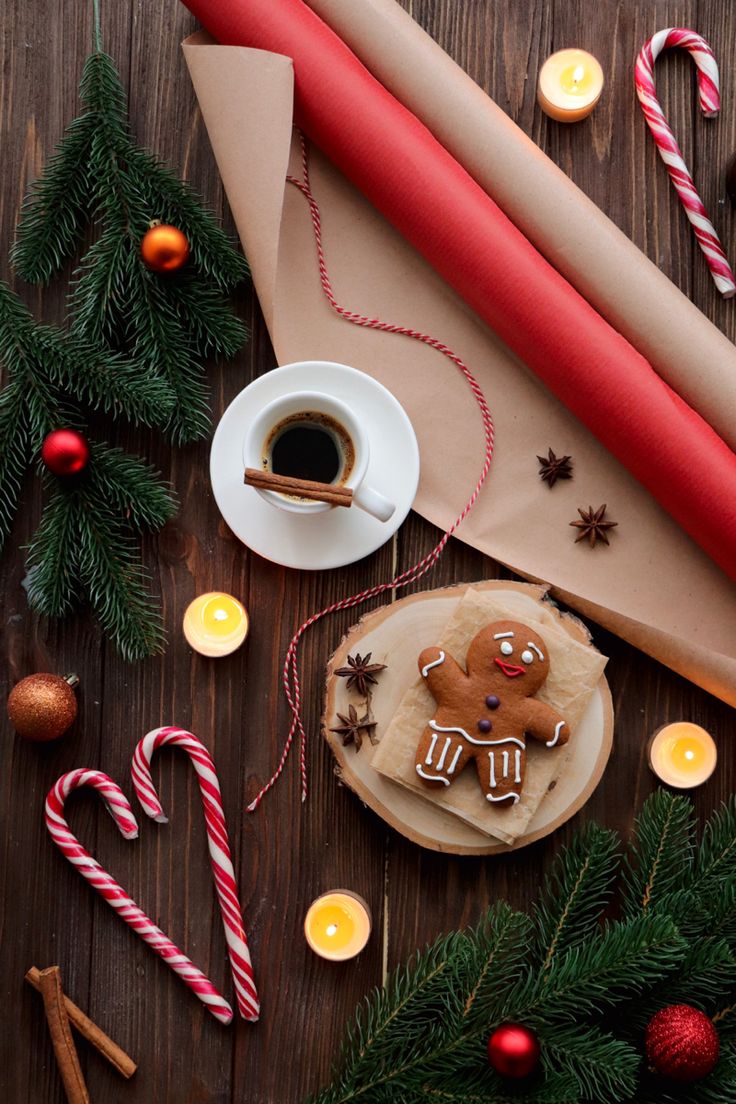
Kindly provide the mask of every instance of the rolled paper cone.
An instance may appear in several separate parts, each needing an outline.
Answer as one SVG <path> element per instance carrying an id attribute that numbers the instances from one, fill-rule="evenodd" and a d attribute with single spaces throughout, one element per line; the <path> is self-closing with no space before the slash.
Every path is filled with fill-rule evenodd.
<path id="1" fill-rule="evenodd" d="M 732 449 L 736 449 L 736 347 L 474 81 L 395 0 L 305 0 L 309 5 L 349 46 L 374 76 L 423 122 L 551 264 L 621 333 L 648 359 L 654 368 L 715 430 Z M 736 156 L 731 180 L 732 202 L 736 207 Z"/>
<path id="2" fill-rule="evenodd" d="M 419 121 L 378 83 L 337 35 L 300 0 L 187 0 L 187 6 L 221 44 L 248 46 L 289 56 L 295 61 L 296 121 L 304 131 L 526 364 L 652 494 L 730 577 L 736 578 L 736 457 L 705 421 L 672 391 L 641 355 L 595 311 L 563 277 L 550 266 L 474 180 Z"/>

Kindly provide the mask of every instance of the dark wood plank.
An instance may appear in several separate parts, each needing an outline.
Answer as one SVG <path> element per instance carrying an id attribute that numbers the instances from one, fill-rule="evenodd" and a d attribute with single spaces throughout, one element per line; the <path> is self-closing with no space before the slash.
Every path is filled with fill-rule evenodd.
<path id="1" fill-rule="evenodd" d="M 182 503 L 177 520 L 144 544 L 155 587 L 161 593 L 170 642 L 164 657 L 133 667 L 123 664 L 85 616 L 50 625 L 28 615 L 22 589 L 23 553 L 40 508 L 35 480 L 29 480 L 24 510 L 0 568 L 0 599 L 7 688 L 31 670 L 78 670 L 83 680 L 79 723 L 58 746 L 36 749 L 4 730 L 0 753 L 0 929 L 2 997 L 15 1029 L 0 1036 L 0 1091 L 8 1104 L 61 1104 L 63 1099 L 38 997 L 21 983 L 27 965 L 60 962 L 70 993 L 141 1063 L 138 1075 L 126 1085 L 85 1047 L 81 1052 L 93 1100 L 205 1104 L 295 1104 L 327 1078 L 347 1019 L 357 1001 L 392 965 L 441 931 L 472 920 L 497 896 L 528 904 L 551 855 L 569 836 L 574 824 L 520 854 L 487 860 L 456 860 L 421 851 L 391 832 L 334 779 L 329 756 L 318 737 L 324 662 L 355 614 L 336 615 L 311 629 L 301 649 L 311 784 L 310 802 L 301 807 L 296 754 L 279 786 L 254 817 L 243 810 L 276 763 L 288 725 L 279 683 L 282 658 L 291 634 L 304 617 L 333 600 L 415 562 L 439 538 L 436 529 L 412 516 L 397 541 L 361 565 L 325 576 L 288 572 L 247 553 L 224 526 L 210 494 L 206 444 L 173 452 L 157 433 L 135 431 L 105 424 L 112 439 L 151 458 L 174 483 Z M 700 25 L 724 63 L 733 53 L 736 24 L 725 0 L 600 0 L 593 10 L 581 0 L 466 0 L 404 0 L 405 6 L 695 301 L 732 335 L 732 308 L 718 301 L 636 105 L 631 77 L 634 55 L 648 34 L 665 25 Z M 121 924 L 54 850 L 42 827 L 42 796 L 60 772 L 82 764 L 104 768 L 131 794 L 128 772 L 133 745 L 151 726 L 169 722 L 191 727 L 212 749 L 220 770 L 245 914 L 265 1004 L 262 1024 L 222 1029 L 166 968 Z M 73 827 L 158 921 L 230 994 L 224 942 L 209 875 L 203 819 L 193 773 L 181 753 L 164 753 L 153 767 L 170 824 L 159 827 L 141 817 L 141 843 L 122 842 L 94 794 L 78 797 L 69 808 Z M 90 38 L 86 5 L 0 0 L 5 37 L 0 83 L 0 124 L 4 141 L 0 196 L 0 241 L 9 242 L 27 180 L 34 178 L 76 107 L 76 82 Z M 138 139 L 172 162 L 229 222 L 221 187 L 177 44 L 193 25 L 183 6 L 119 2 L 103 5 L 105 41 L 129 87 L 132 125 Z M 625 832 L 653 781 L 643 762 L 646 736 L 663 721 L 688 715 L 721 737 L 722 764 L 712 783 L 695 796 L 703 813 L 735 786 L 729 709 L 595 626 L 595 641 L 611 658 L 609 673 L 618 717 L 615 752 L 604 781 L 576 822 L 593 816 Z M 659 90 L 728 242 L 734 216 L 722 206 L 722 164 L 736 141 L 732 111 L 715 125 L 695 118 L 690 61 L 673 56 L 657 67 Z M 598 54 L 609 77 L 607 94 L 589 124 L 567 128 L 549 122 L 535 107 L 535 73 L 551 49 L 578 43 Z M 304 911 L 318 892 L 344 884 L 364 894 L 373 908 L 376 933 L 365 955 L 346 966 L 325 964 L 308 952 L 301 933 Z M 180 636 L 181 615 L 192 595 L 216 586 L 240 595 L 252 613 L 252 633 L 242 652 L 219 662 L 194 657 Z M 210 371 L 215 419 L 244 384 L 274 364 L 268 338 L 250 288 L 235 296 L 236 307 L 253 327 L 252 341 L 235 361 Z M 455 541 L 423 586 L 496 576 L 497 565 Z M 21 289 L 40 317 L 63 317 L 64 281 L 45 291 Z"/>

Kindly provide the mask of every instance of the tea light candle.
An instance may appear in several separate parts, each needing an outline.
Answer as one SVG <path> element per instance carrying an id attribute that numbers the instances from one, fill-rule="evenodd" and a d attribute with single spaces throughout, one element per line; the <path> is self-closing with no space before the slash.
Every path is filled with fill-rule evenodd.
<path id="1" fill-rule="evenodd" d="M 241 646 L 247 635 L 249 627 L 249 620 L 247 612 L 243 605 L 231 595 L 218 592 L 209 592 L 194 599 L 187 608 L 183 620 L 183 630 L 187 641 L 193 649 L 203 656 L 218 657 L 228 655 Z"/>
<path id="2" fill-rule="evenodd" d="M 555 53 L 547 59 L 540 70 L 537 93 L 538 102 L 545 113 L 556 121 L 571 122 L 582 120 L 592 112 L 601 96 L 604 80 L 602 68 L 595 57 L 581 49 L 565 49 Z"/>
<path id="3" fill-rule="evenodd" d="M 649 745 L 649 763 L 652 770 L 663 783 L 678 789 L 689 789 L 704 783 L 714 771 L 717 761 L 716 745 L 711 735 L 701 727 L 689 722 L 677 722 L 664 726 L 655 733 Z"/>
<path id="4" fill-rule="evenodd" d="M 321 896 L 312 903 L 305 917 L 304 928 L 306 939 L 312 950 L 323 958 L 335 961 L 342 961 L 355 957 L 364 949 L 370 936 L 372 924 L 370 911 L 366 902 L 357 895 L 345 890 L 335 890 Z"/>

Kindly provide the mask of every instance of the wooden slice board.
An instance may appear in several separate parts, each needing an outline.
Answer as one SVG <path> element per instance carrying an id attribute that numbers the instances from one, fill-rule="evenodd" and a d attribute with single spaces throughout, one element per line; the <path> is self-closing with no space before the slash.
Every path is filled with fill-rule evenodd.
<path id="1" fill-rule="evenodd" d="M 465 584 L 409 596 L 367 615 L 349 631 L 329 661 L 322 732 L 337 761 L 336 774 L 358 797 L 392 827 L 421 846 L 446 853 L 483 855 L 518 849 L 549 834 L 575 814 L 589 798 L 601 778 L 611 752 L 613 733 L 613 706 L 607 682 L 602 676 L 578 730 L 568 770 L 545 796 L 530 823 L 527 833 L 510 845 L 494 839 L 380 775 L 370 766 L 375 748 L 366 737 L 358 753 L 352 744 L 344 748 L 340 737 L 328 730 L 336 721 L 336 712 L 347 713 L 349 704 L 361 705 L 360 698 L 346 687 L 347 680 L 333 675 L 336 668 L 346 665 L 347 654 L 373 652 L 373 660 L 389 665 L 374 690 L 372 710 L 380 739 L 408 687 L 416 680 L 416 656 L 423 646 L 437 638 L 469 586 Z M 521 591 L 542 602 L 546 588 L 523 583 L 491 581 L 469 585 L 478 590 Z M 588 643 L 587 629 L 573 617 L 560 615 L 560 625 L 575 639 Z"/>

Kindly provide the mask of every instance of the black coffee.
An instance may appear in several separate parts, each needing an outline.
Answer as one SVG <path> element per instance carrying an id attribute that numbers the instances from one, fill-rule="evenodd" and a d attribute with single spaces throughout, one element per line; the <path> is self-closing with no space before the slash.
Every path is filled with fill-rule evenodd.
<path id="1" fill-rule="evenodd" d="M 282 476 L 326 483 L 343 483 L 348 479 L 353 468 L 355 459 L 353 442 L 344 427 L 329 415 L 318 412 L 303 412 L 288 417 L 280 422 L 271 430 L 264 447 L 264 468 Z"/>

